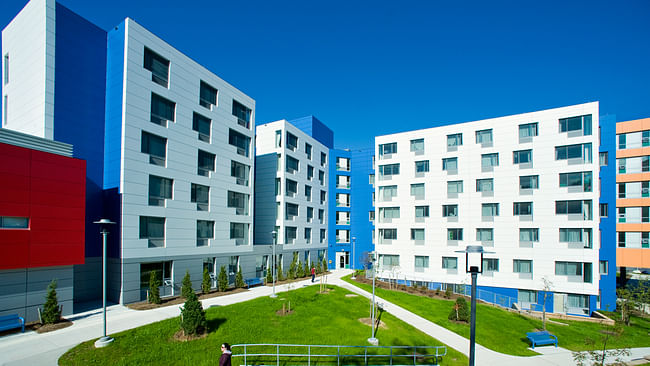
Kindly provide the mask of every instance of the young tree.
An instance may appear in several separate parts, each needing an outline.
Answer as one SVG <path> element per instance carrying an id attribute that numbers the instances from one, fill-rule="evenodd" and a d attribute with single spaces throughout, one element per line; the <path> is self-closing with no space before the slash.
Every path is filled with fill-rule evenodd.
<path id="1" fill-rule="evenodd" d="M 451 286 L 447 285 L 446 290 L 445 288 L 445 293 L 444 297 L 448 299 L 450 299 L 452 296 L 452 290 Z"/>
<path id="2" fill-rule="evenodd" d="M 307 277 L 310 276 L 311 273 L 309 265 L 305 260 L 303 271 L 303 276 Z"/>
<path id="3" fill-rule="evenodd" d="M 186 336 L 189 335 L 195 335 L 203 333 L 205 331 L 206 323 L 205 311 L 203 310 L 202 305 L 194 292 L 189 292 L 188 297 L 184 305 L 181 309 L 181 319 L 180 326 Z"/>
<path id="4" fill-rule="evenodd" d="M 547 298 L 552 295 L 551 291 L 553 287 L 553 283 L 545 276 L 542 277 L 543 289 L 542 314 L 543 326 L 543 330 L 546 330 L 546 308 Z"/>
<path id="5" fill-rule="evenodd" d="M 201 287 L 202 293 L 205 294 L 209 293 L 211 288 L 211 280 L 209 272 L 207 267 L 205 267 L 203 273 L 202 282 Z"/>
<path id="6" fill-rule="evenodd" d="M 465 322 L 469 322 L 470 318 L 470 313 L 467 301 L 462 297 L 457 298 L 453 308 L 448 317 L 449 320 L 461 321 Z"/>
<path id="7" fill-rule="evenodd" d="M 189 271 L 186 271 L 186 273 L 182 281 L 181 294 L 182 298 L 188 299 L 190 293 L 194 293 L 190 276 Z"/>
<path id="8" fill-rule="evenodd" d="M 276 280 L 278 281 L 282 281 L 285 279 L 282 267 L 282 263 L 280 262 L 279 261 L 276 268 L 277 268 Z"/>
<path id="9" fill-rule="evenodd" d="M 221 293 L 222 292 L 226 291 L 228 287 L 228 276 L 226 272 L 225 266 L 221 266 L 220 272 L 218 276 L 217 283 L 218 289 Z"/>
<path id="10" fill-rule="evenodd" d="M 619 325 L 607 326 L 601 333 L 600 340 L 602 343 L 602 348 L 586 351 L 582 351 L 572 352 L 573 358 L 577 366 L 605 366 L 605 361 L 609 365 L 624 365 L 624 357 L 630 355 L 630 351 L 626 348 L 616 349 L 607 349 L 607 344 L 610 338 L 618 338 L 623 332 L 623 328 Z M 586 338 L 584 343 L 593 349 L 597 342 L 590 338 Z M 610 363 L 613 359 L 614 363 Z"/>
<path id="11" fill-rule="evenodd" d="M 46 298 L 42 314 L 42 320 L 44 324 L 53 324 L 59 321 L 61 314 L 59 307 L 56 290 L 57 286 L 57 282 L 56 279 L 53 279 L 48 286 Z"/>
<path id="12" fill-rule="evenodd" d="M 287 277 L 290 279 L 295 279 L 296 275 L 297 265 L 297 259 L 298 255 L 296 251 L 295 253 L 294 251 L 292 261 L 290 264 L 289 270 L 287 272 Z"/>
<path id="13" fill-rule="evenodd" d="M 240 266 L 236 275 L 235 282 L 235 287 L 238 288 L 242 288 L 246 286 L 245 282 L 244 281 L 242 271 Z"/>
<path id="14" fill-rule="evenodd" d="M 318 274 L 322 273 L 322 270 L 321 261 L 318 261 L 315 269 L 316 274 Z"/>
<path id="15" fill-rule="evenodd" d="M 303 269 L 303 267 L 298 261 L 296 268 L 296 278 L 301 278 L 305 276 Z"/>
<path id="16" fill-rule="evenodd" d="M 160 283 L 156 275 L 156 271 L 151 271 L 150 273 L 149 284 L 149 291 L 148 302 L 154 304 L 160 304 L 161 302 L 160 293 L 159 289 Z"/>
<path id="17" fill-rule="evenodd" d="M 322 268 L 324 273 L 326 273 L 328 271 L 328 267 L 327 260 L 326 258 L 323 258 L 322 263 Z"/>
<path id="18" fill-rule="evenodd" d="M 270 267 L 267 268 L 266 277 L 266 283 L 272 283 L 273 281 L 273 274 Z"/>

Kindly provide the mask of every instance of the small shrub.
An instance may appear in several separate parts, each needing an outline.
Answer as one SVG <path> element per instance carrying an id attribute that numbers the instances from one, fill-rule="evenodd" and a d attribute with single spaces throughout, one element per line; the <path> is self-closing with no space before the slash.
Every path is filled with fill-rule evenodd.
<path id="1" fill-rule="evenodd" d="M 245 281 L 244 283 L 243 275 L 241 269 L 241 267 L 239 267 L 236 275 L 235 282 L 235 287 L 238 288 L 242 288 L 246 286 Z"/>
<path id="2" fill-rule="evenodd" d="M 458 297 L 448 317 L 449 320 L 469 322 L 470 318 L 470 313 L 469 308 L 467 302 L 463 297 Z"/>
<path id="3" fill-rule="evenodd" d="M 322 273 L 322 268 L 321 263 L 322 262 L 318 261 L 316 267 L 316 274 L 318 274 Z"/>
<path id="4" fill-rule="evenodd" d="M 303 265 L 302 267 L 299 262 L 298 264 L 297 262 L 296 273 L 296 278 L 300 278 L 304 277 Z"/>
<path id="5" fill-rule="evenodd" d="M 181 294 L 182 298 L 188 299 L 190 293 L 194 293 L 190 276 L 189 271 L 186 271 L 186 273 L 182 281 Z"/>
<path id="6" fill-rule="evenodd" d="M 57 286 L 57 282 L 54 278 L 48 286 L 46 298 L 42 314 L 42 320 L 44 324 L 54 324 L 60 320 L 61 313 L 59 307 L 56 290 Z"/>
<path id="7" fill-rule="evenodd" d="M 297 254 L 294 254 L 292 261 L 290 264 L 290 266 L 287 272 L 287 277 L 290 279 L 294 279 L 296 278 L 297 262 Z"/>
<path id="8" fill-rule="evenodd" d="M 444 297 L 448 299 L 450 299 L 452 296 L 452 290 L 450 286 L 447 286 L 446 288 Z"/>
<path id="9" fill-rule="evenodd" d="M 307 262 L 305 262 L 303 270 L 304 275 L 302 276 L 306 277 L 309 277 L 311 273 L 310 268 Z"/>
<path id="10" fill-rule="evenodd" d="M 190 292 L 184 305 L 181 309 L 181 319 L 180 326 L 186 336 L 189 335 L 196 335 L 204 332 L 206 325 L 206 321 L 205 312 L 202 307 L 201 303 L 194 292 Z"/>
<path id="11" fill-rule="evenodd" d="M 226 291 L 228 287 L 228 276 L 226 272 L 225 266 L 221 266 L 220 272 L 218 276 L 217 282 L 219 291 L 222 292 Z"/>
<path id="12" fill-rule="evenodd" d="M 154 304 L 160 304 L 161 302 L 159 287 L 160 286 L 160 282 L 159 282 L 155 271 L 151 271 L 150 273 L 149 284 L 149 291 L 148 302 Z"/>
<path id="13" fill-rule="evenodd" d="M 327 260 L 326 258 L 323 258 L 322 262 L 322 266 L 323 272 L 327 272 L 328 271 L 328 267 Z"/>
<path id="14" fill-rule="evenodd" d="M 209 272 L 207 268 L 207 266 L 204 270 L 203 274 L 201 287 L 202 291 L 203 294 L 207 294 L 210 292 L 211 286 L 211 280 Z"/>
<path id="15" fill-rule="evenodd" d="M 267 267 L 266 279 L 266 283 L 272 283 L 273 281 L 273 274 L 270 267 L 268 269 Z"/>
<path id="16" fill-rule="evenodd" d="M 435 295 L 438 296 L 440 295 L 440 290 L 441 289 L 437 288 L 435 290 Z"/>

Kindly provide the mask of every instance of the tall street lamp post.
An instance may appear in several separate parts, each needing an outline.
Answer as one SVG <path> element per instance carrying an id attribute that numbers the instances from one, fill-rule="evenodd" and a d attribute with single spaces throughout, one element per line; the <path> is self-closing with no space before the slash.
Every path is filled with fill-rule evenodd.
<path id="1" fill-rule="evenodd" d="M 471 273 L 471 309 L 470 332 L 470 349 L 469 366 L 475 366 L 475 347 L 476 325 L 476 304 L 477 282 L 477 275 L 483 272 L 483 254 L 493 252 L 486 252 L 481 245 L 468 245 L 464 251 L 456 251 L 457 253 L 466 253 L 466 273 Z M 476 255 L 480 255 L 480 261 L 478 266 L 475 265 L 470 266 L 469 258 L 469 254 L 472 254 L 473 263 L 475 264 L 476 259 Z"/>
<path id="2" fill-rule="evenodd" d="M 275 292 L 276 272 L 277 268 L 276 267 L 276 249 L 277 235 L 277 231 L 274 230 L 271 232 L 272 236 L 272 259 L 273 289 L 272 295 L 269 296 L 272 298 L 276 298 L 277 296 Z"/>
<path id="3" fill-rule="evenodd" d="M 374 345 L 378 345 L 378 340 L 375 336 L 375 280 L 376 268 L 375 264 L 376 260 L 376 251 L 371 252 L 372 277 L 373 277 L 372 287 L 373 291 L 372 301 L 371 316 L 371 337 L 367 340 L 370 344 Z"/>
<path id="4" fill-rule="evenodd" d="M 351 279 L 356 279 L 355 274 L 356 273 L 355 266 L 355 251 L 356 237 L 352 237 L 352 267 L 353 273 Z"/>
<path id="5" fill-rule="evenodd" d="M 108 230 L 108 226 L 116 223 L 104 218 L 97 221 L 93 223 L 100 225 L 100 231 L 102 235 L 103 247 L 103 252 L 102 259 L 103 257 L 102 272 L 102 284 L 103 306 L 103 337 L 99 338 L 95 343 L 95 347 L 99 348 L 107 346 L 115 340 L 113 338 L 107 336 L 106 305 L 106 259 L 107 255 L 106 253 Z"/>

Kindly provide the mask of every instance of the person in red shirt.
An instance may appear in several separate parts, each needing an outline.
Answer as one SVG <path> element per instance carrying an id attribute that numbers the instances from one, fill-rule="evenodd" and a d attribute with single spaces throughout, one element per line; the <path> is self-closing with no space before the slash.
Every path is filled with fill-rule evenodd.
<path id="1" fill-rule="evenodd" d="M 311 270 L 311 282 L 313 283 L 315 280 L 315 267 L 312 267 Z"/>

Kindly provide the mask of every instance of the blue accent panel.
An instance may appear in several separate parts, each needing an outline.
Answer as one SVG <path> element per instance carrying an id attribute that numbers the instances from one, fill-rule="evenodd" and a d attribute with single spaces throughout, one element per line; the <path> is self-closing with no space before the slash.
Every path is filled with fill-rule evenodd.
<path id="1" fill-rule="evenodd" d="M 103 213 L 102 196 L 104 145 L 103 137 L 106 52 L 106 32 L 58 3 L 56 3 L 56 20 L 55 31 L 56 35 L 55 74 L 54 135 L 54 140 L 72 144 L 74 148 L 74 157 L 86 160 L 86 190 L 85 257 L 101 256 L 101 236 L 93 221 L 100 219 Z"/>
<path id="2" fill-rule="evenodd" d="M 600 167 L 600 185 L 601 189 L 600 204 L 608 204 L 608 218 L 600 218 L 601 241 L 599 255 L 599 261 L 608 261 L 608 273 L 600 276 L 599 284 L 600 296 L 600 308 L 596 304 L 590 305 L 590 310 L 596 309 L 600 310 L 613 311 L 616 309 L 616 248 L 617 244 L 616 231 L 616 161 L 616 135 L 615 131 L 616 119 L 614 115 L 600 116 L 600 139 L 601 143 L 599 151 L 608 153 L 608 165 Z M 594 277 L 598 276 L 599 270 L 599 264 L 595 264 L 594 272 Z"/>
<path id="3" fill-rule="evenodd" d="M 110 232 L 107 239 L 107 251 L 108 257 L 115 258 L 120 258 L 120 242 L 121 214 L 121 196 L 118 192 L 117 188 L 103 190 L 104 210 L 104 217 L 108 218 L 112 221 L 116 223 L 113 227 L 109 228 Z"/>
<path id="4" fill-rule="evenodd" d="M 290 123 L 315 139 L 330 149 L 333 149 L 334 145 L 334 132 L 330 129 L 323 123 L 314 116 L 308 116 L 289 121 Z"/>
<path id="5" fill-rule="evenodd" d="M 104 189 L 119 188 L 121 165 L 121 150 L 122 116 L 123 76 L 124 64 L 125 30 L 125 24 L 123 22 L 108 33 L 107 43 L 106 80 L 106 102 L 105 117 L 106 123 L 105 127 L 104 142 L 106 147 L 104 153 L 104 178 L 103 185 Z"/>

